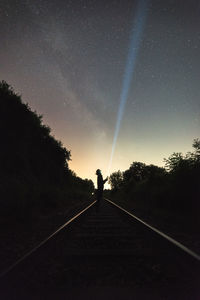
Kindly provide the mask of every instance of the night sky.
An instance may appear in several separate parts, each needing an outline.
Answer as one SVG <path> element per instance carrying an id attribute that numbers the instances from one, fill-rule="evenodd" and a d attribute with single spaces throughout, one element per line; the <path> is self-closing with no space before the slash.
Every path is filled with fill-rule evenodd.
<path id="1" fill-rule="evenodd" d="M 80 177 L 96 180 L 95 172 L 98 167 L 106 175 L 110 158 L 120 100 L 120 96 L 130 42 L 130 37 L 138 1 L 114 0 L 101 1 L 39 0 L 0 0 L 0 80 L 5 80 L 14 87 L 15 91 L 22 95 L 23 101 L 28 102 L 32 109 L 43 115 L 44 123 L 50 126 L 55 137 L 63 142 L 64 146 L 73 153 L 70 167 Z M 200 125 L 200 1 L 168 0 L 153 0 L 147 2 L 146 19 L 143 32 L 140 36 L 137 55 L 129 92 L 121 124 L 111 168 L 111 172 L 128 168 L 133 161 L 139 161 L 149 164 L 164 165 L 163 159 L 175 152 L 186 152 L 190 150 L 194 138 L 199 137 Z"/>

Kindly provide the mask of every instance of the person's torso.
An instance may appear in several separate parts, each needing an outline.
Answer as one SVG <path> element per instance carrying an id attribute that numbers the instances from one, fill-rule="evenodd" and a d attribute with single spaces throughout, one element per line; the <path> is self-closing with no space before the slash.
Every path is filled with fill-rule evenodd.
<path id="1" fill-rule="evenodd" d="M 97 184 L 98 190 L 104 189 L 103 188 L 103 178 L 101 174 L 99 174 L 97 180 Z"/>

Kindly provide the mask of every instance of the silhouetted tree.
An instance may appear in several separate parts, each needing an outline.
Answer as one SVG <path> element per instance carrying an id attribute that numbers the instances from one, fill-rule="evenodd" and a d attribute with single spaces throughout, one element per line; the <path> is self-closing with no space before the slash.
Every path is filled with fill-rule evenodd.
<path id="1" fill-rule="evenodd" d="M 194 158 L 199 164 L 200 160 L 200 139 L 194 139 L 193 146 L 193 147 L 195 150 L 194 154 Z"/>
<path id="2" fill-rule="evenodd" d="M 183 154 L 180 152 L 174 152 L 168 159 L 164 159 L 165 163 L 165 167 L 169 172 L 173 172 L 177 170 L 182 164 L 184 159 Z"/>
<path id="3" fill-rule="evenodd" d="M 118 172 L 115 172 L 110 175 L 108 183 L 111 185 L 111 189 L 116 190 L 120 189 L 121 185 L 122 187 L 123 181 L 123 176 L 121 171 L 116 171 Z"/>
<path id="4" fill-rule="evenodd" d="M 68 169 L 68 164 L 67 162 L 70 158 L 70 152 L 65 149 L 59 141 L 50 135 L 50 128 L 42 124 L 42 117 L 37 115 L 36 112 L 32 112 L 27 104 L 22 104 L 21 97 L 15 94 L 10 86 L 3 81 L 0 85 L 0 124 L 2 135 L 2 146 L 0 150 L 1 170 L 5 175 L 6 172 L 15 174 L 17 176 L 23 177 L 26 182 L 28 173 L 30 177 L 35 177 L 40 180 L 43 179 L 53 183 L 62 181 L 64 174 Z"/>
<path id="5" fill-rule="evenodd" d="M 128 170 L 127 170 L 123 173 L 123 177 L 125 181 L 129 182 L 134 180 L 135 181 L 139 181 L 141 180 L 143 175 L 144 175 L 144 172 L 145 164 L 140 162 L 133 162 Z"/>
<path id="6" fill-rule="evenodd" d="M 119 170 L 118 173 L 114 173 L 110 176 L 111 180 L 112 196 L 118 199 L 124 199 L 132 201 L 132 203 L 136 203 L 142 207 L 150 207 L 151 209 L 160 208 L 168 210 L 175 210 L 176 212 L 191 211 L 196 212 L 200 206 L 200 158 L 200 139 L 195 139 L 193 143 L 194 152 L 187 152 L 185 156 L 181 153 L 173 153 L 168 159 L 164 159 L 165 163 L 165 169 L 154 165 L 149 165 L 139 162 L 133 162 L 128 170 L 125 170 L 122 174 Z"/>
<path id="7" fill-rule="evenodd" d="M 11 87 L 4 80 L 0 84 L 0 128 L 1 136 L 0 159 L 0 195 L 1 201 L 11 207 L 11 204 L 19 207 L 26 206 L 33 207 L 39 200 L 45 202 L 47 206 L 50 202 L 54 203 L 58 202 L 60 198 L 66 197 L 67 192 L 71 197 L 81 191 L 89 194 L 94 187 L 92 182 L 87 180 L 78 179 L 73 172 L 69 170 L 68 163 L 70 159 L 71 155 L 70 151 L 65 148 L 60 141 L 57 141 L 51 134 L 51 129 L 47 126 L 43 124 L 42 116 L 32 111 L 28 105 L 23 103 L 20 95 L 16 94 Z M 73 195 L 69 191 L 73 190 Z"/>

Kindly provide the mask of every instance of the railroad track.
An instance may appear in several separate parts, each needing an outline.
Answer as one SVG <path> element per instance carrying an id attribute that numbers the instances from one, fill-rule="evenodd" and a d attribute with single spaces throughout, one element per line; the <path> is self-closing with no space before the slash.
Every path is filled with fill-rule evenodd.
<path id="1" fill-rule="evenodd" d="M 103 200 L 98 210 L 95 202 L 62 226 L 54 233 L 3 273 L 0 279 L 0 299 L 4 300 L 19 299 L 127 299 L 175 299 L 200 300 L 200 257 L 185 247 L 131 214 L 121 209 L 109 200 Z"/>

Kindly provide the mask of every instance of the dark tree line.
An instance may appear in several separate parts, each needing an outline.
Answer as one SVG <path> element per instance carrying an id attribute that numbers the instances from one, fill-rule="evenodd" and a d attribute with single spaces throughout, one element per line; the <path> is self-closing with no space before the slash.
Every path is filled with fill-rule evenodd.
<path id="1" fill-rule="evenodd" d="M 31 110 L 28 104 L 23 103 L 21 99 L 4 80 L 0 84 L 0 128 L 1 136 L 0 159 L 0 188 L 1 208 L 6 207 L 10 209 L 33 209 L 34 206 L 47 207 L 55 207 L 59 205 L 67 205 L 70 200 L 89 196 L 94 188 L 92 180 L 84 180 L 78 177 L 68 168 L 68 162 L 72 154 L 64 146 L 51 135 L 51 131 L 49 127 L 43 124 L 41 116 Z"/>
<path id="2" fill-rule="evenodd" d="M 198 213 L 200 206 L 200 139 L 195 139 L 193 143 L 193 152 L 188 152 L 185 156 L 181 153 L 173 153 L 168 159 L 164 159 L 165 163 L 165 169 L 154 165 L 149 165 L 139 162 L 133 162 L 128 170 L 121 172 L 122 171 L 115 172 L 110 176 L 111 194 L 113 197 L 124 202 L 130 202 L 139 207 L 151 208 L 153 210 L 160 209 L 184 212 Z"/>

